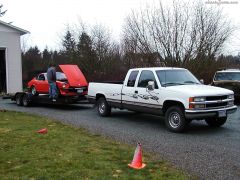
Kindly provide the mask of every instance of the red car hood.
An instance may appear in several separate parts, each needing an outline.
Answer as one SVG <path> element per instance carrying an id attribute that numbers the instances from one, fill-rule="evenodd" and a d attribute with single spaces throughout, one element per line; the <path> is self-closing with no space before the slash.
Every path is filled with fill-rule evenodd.
<path id="1" fill-rule="evenodd" d="M 77 87 L 84 86 L 88 86 L 88 85 L 87 81 L 85 77 L 81 71 L 78 67 L 77 65 L 59 65 L 59 66 L 66 76 L 68 80 L 70 86 Z"/>

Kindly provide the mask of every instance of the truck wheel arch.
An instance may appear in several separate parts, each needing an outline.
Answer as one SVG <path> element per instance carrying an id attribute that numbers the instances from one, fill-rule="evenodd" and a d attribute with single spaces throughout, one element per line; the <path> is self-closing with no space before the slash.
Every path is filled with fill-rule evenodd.
<path id="1" fill-rule="evenodd" d="M 172 100 L 166 100 L 165 102 L 164 100 L 162 111 L 163 109 L 163 114 L 165 114 L 168 108 L 170 108 L 172 106 L 179 106 L 183 109 L 185 109 L 184 105 L 182 105 L 184 104 L 178 101 Z"/>
<path id="2" fill-rule="evenodd" d="M 97 94 L 96 95 L 96 101 L 97 103 L 98 99 L 102 97 L 106 99 L 105 96 L 105 95 L 99 93 Z"/>

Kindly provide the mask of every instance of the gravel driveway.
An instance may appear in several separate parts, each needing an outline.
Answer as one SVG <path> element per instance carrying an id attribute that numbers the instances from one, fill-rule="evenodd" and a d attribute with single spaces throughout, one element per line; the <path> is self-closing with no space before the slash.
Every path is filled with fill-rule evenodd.
<path id="1" fill-rule="evenodd" d="M 47 105 L 40 105 L 28 108 L 16 106 L 14 103 L 9 100 L 4 100 L 0 99 L 0 108 L 19 111 L 28 112 L 53 118 L 68 124 L 86 128 L 95 133 L 101 134 L 104 136 L 112 138 L 118 141 L 136 145 L 137 142 L 141 142 L 143 146 L 143 151 L 147 150 L 155 153 L 161 157 L 170 161 L 177 167 L 182 169 L 203 179 L 240 179 L 240 107 L 238 107 L 238 111 L 230 116 L 228 121 L 223 127 L 215 129 L 210 128 L 203 122 L 193 121 L 190 126 L 187 132 L 183 134 L 176 134 L 167 131 L 164 124 L 163 119 L 156 116 L 135 113 L 126 111 L 114 110 L 111 117 L 105 118 L 99 117 L 95 109 L 88 105 L 57 106 Z"/>

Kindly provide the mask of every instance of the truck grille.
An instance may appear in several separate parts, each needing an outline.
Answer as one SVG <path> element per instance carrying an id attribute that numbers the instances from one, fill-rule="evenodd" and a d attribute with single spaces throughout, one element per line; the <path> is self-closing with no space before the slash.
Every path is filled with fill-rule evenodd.
<path id="1" fill-rule="evenodd" d="M 229 100 L 227 95 L 222 95 L 220 96 L 210 96 L 206 97 L 206 109 L 217 108 L 224 107 L 228 107 L 230 105 L 229 102 L 234 101 L 230 99 Z"/>
<path id="2" fill-rule="evenodd" d="M 222 95 L 224 96 L 212 96 L 206 97 L 206 101 L 217 101 L 215 100 L 219 101 L 217 100 L 223 100 L 227 99 L 228 96 L 226 95 Z"/>
<path id="3" fill-rule="evenodd" d="M 222 107 L 226 107 L 228 104 L 228 102 L 222 102 L 218 103 L 206 104 L 206 108 L 213 108 Z"/>

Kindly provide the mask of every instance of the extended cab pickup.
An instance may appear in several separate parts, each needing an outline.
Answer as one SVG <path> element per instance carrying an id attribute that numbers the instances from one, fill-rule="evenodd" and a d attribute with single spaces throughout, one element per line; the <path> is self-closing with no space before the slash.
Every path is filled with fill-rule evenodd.
<path id="1" fill-rule="evenodd" d="M 111 108 L 115 108 L 126 109 L 134 111 L 148 113 L 158 115 L 165 116 L 165 124 L 170 131 L 177 132 L 183 132 L 192 119 L 200 120 L 204 119 L 209 126 L 218 127 L 222 125 L 226 122 L 228 114 L 235 112 L 237 108 L 234 104 L 234 95 L 233 91 L 217 87 L 209 86 L 201 84 L 194 75 L 186 69 L 182 68 L 162 67 L 158 67 L 156 68 L 142 68 L 130 69 L 127 74 L 123 83 L 98 83 L 90 82 L 88 90 L 88 98 L 90 102 L 97 104 L 98 113 L 102 116 L 108 116 L 111 112 Z"/>

